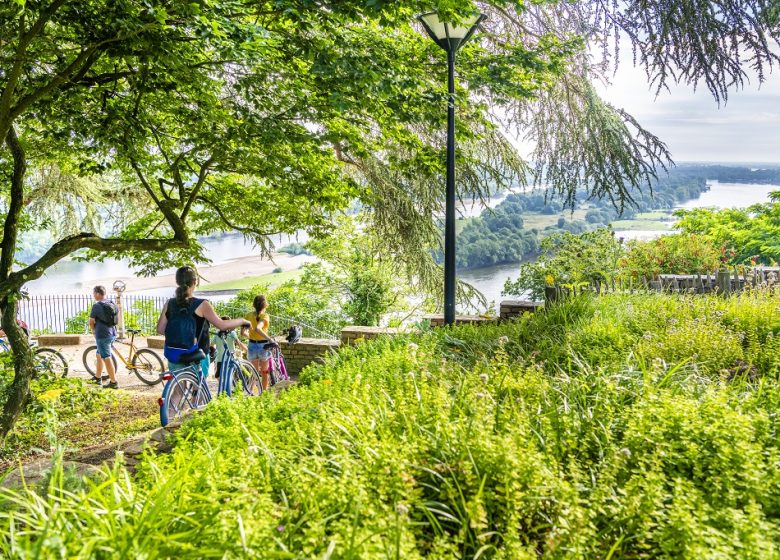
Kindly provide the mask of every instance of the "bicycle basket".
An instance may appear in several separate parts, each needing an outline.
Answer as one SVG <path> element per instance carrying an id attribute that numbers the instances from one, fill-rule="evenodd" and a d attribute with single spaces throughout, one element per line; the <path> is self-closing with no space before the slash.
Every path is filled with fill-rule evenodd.
<path id="1" fill-rule="evenodd" d="M 292 325 L 287 331 L 286 341 L 290 344 L 294 344 L 294 343 L 298 342 L 302 335 L 302 328 L 298 325 Z"/>

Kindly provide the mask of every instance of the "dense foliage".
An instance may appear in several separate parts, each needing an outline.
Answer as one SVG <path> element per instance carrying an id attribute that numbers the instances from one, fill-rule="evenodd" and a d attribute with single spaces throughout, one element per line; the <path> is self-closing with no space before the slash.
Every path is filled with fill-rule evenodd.
<path id="1" fill-rule="evenodd" d="M 715 245 L 711 240 L 703 236 L 694 234 L 675 234 L 662 236 L 648 241 L 629 241 L 625 256 L 619 261 L 620 275 L 633 278 L 655 278 L 661 274 L 682 274 L 713 273 L 729 260 L 723 256 L 722 246 Z"/>
<path id="2" fill-rule="evenodd" d="M 676 226 L 684 232 L 701 235 L 724 248 L 724 255 L 731 263 L 742 264 L 759 264 L 776 266 L 780 261 L 780 191 L 770 193 L 770 202 L 754 205 L 746 209 L 725 209 L 721 210 L 701 209 L 676 212 L 681 218 Z"/>
<path id="3" fill-rule="evenodd" d="M 729 258 L 723 257 L 723 251 L 709 239 L 701 235 L 681 234 L 668 235 L 646 241 L 632 240 L 625 244 L 616 238 L 613 231 L 608 228 L 601 228 L 577 235 L 566 232 L 553 233 L 541 242 L 541 253 L 535 261 L 522 263 L 520 276 L 515 281 L 507 280 L 504 287 L 504 294 L 533 297 L 541 300 L 546 286 L 557 286 L 571 291 L 589 285 L 593 287 L 608 286 L 617 282 L 625 282 L 638 286 L 655 279 L 660 274 L 713 274 Z"/>
<path id="4" fill-rule="evenodd" d="M 186 424 L 171 455 L 148 458 L 134 479 L 120 467 L 105 471 L 101 483 L 64 493 L 62 480 L 56 476 L 40 498 L 30 490 L 4 491 L 0 548 L 6 558 L 63 556 L 82 557 L 200 557 L 480 558 L 770 558 L 780 545 L 780 478 L 777 471 L 780 392 L 780 312 L 776 295 L 756 291 L 731 299 L 703 296 L 613 296 L 574 300 L 508 325 L 459 328 L 374 342 L 343 350 L 323 365 L 303 372 L 300 387 L 259 399 L 221 400 Z"/>
<path id="5" fill-rule="evenodd" d="M 618 218 L 631 218 L 638 212 L 671 209 L 683 202 L 697 198 L 706 190 L 707 168 L 680 166 L 650 183 L 634 196 L 633 204 L 618 212 L 608 198 L 589 198 L 583 190 L 574 201 L 574 208 L 586 209 L 585 220 L 573 219 L 565 212 L 563 202 L 549 193 L 536 191 L 509 194 L 493 211 L 485 211 L 482 216 L 470 220 L 458 236 L 457 263 L 460 268 L 474 268 L 496 264 L 518 262 L 538 254 L 543 239 L 552 233 L 568 232 L 574 234 L 608 224 Z M 559 214 L 558 220 L 543 228 L 525 228 L 523 218 L 536 213 L 547 215 Z"/>

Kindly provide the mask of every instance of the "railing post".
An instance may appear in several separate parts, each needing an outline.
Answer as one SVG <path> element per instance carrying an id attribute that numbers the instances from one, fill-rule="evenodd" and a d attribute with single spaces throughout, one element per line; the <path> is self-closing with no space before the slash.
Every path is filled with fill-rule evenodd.
<path id="1" fill-rule="evenodd" d="M 728 296 L 731 292 L 731 278 L 730 271 L 726 268 L 717 271 L 716 283 L 719 291 L 721 295 Z"/>
<path id="2" fill-rule="evenodd" d="M 545 286 L 544 293 L 545 304 L 554 303 L 558 298 L 558 291 L 556 286 Z"/>

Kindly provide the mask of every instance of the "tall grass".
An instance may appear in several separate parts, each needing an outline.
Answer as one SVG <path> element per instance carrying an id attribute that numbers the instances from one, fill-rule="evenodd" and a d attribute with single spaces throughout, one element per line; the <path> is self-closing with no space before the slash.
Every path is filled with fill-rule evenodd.
<path id="1" fill-rule="evenodd" d="M 760 291 L 732 300 L 678 296 L 617 296 L 575 300 L 505 326 L 460 328 L 374 342 L 343 350 L 324 365 L 305 369 L 299 386 L 275 398 L 219 400 L 183 428 L 171 455 L 147 458 L 133 479 L 118 465 L 83 489 L 55 475 L 44 490 L 2 491 L 0 554 L 5 557 L 184 558 L 772 558 L 778 556 L 780 493 L 778 430 L 780 344 L 780 301 Z"/>

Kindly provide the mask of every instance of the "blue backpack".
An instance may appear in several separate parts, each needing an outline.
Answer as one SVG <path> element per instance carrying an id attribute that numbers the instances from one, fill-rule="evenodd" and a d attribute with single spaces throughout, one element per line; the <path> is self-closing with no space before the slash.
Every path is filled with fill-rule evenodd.
<path id="1" fill-rule="evenodd" d="M 194 312 L 203 301 L 194 297 L 188 306 L 182 307 L 178 305 L 175 299 L 169 300 L 166 314 L 168 321 L 165 330 L 165 338 L 164 355 L 169 362 L 177 363 L 184 355 L 194 352 L 198 349 L 199 334 L 197 330 L 197 325 Z M 203 328 L 208 324 L 204 319 Z"/>

